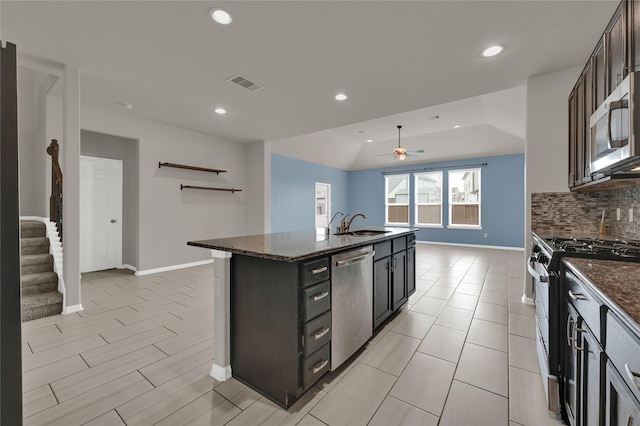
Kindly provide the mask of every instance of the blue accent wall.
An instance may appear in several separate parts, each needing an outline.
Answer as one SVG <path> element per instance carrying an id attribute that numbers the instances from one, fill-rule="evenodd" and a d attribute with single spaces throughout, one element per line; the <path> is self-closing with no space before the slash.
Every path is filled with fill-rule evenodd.
<path id="1" fill-rule="evenodd" d="M 348 171 L 321 165 L 276 154 L 272 154 L 271 171 L 271 212 L 272 232 L 283 232 L 310 229 L 315 229 L 315 183 L 319 182 L 331 184 L 331 214 L 341 211 L 345 213 L 348 206 Z"/>
<path id="2" fill-rule="evenodd" d="M 444 228 L 420 228 L 416 235 L 419 241 L 427 241 L 512 247 L 524 247 L 524 154 L 519 154 L 433 163 L 411 164 L 405 166 L 352 171 L 346 171 L 272 153 L 272 180 L 271 184 L 272 232 L 282 232 L 314 228 L 315 182 L 330 183 L 332 192 L 332 213 L 339 211 L 347 213 L 365 212 L 367 219 L 357 218 L 353 226 L 384 226 L 385 190 L 383 171 L 399 171 L 432 167 L 443 170 L 443 200 L 448 198 L 447 190 L 448 184 L 447 168 L 471 164 L 488 163 L 481 171 L 481 229 L 447 229 L 448 203 L 444 202 L 443 209 Z M 414 223 L 414 205 L 412 196 L 410 207 L 410 221 Z M 412 195 L 414 182 L 412 173 L 410 179 Z"/>
<path id="3" fill-rule="evenodd" d="M 516 247 L 524 247 L 524 153 L 504 156 L 486 157 L 455 161 L 415 164 L 405 166 L 354 171 L 349 173 L 349 208 L 350 212 L 363 211 L 368 217 L 366 224 L 373 226 L 384 226 L 385 188 L 383 171 L 399 171 L 432 167 L 443 171 L 443 228 L 420 228 L 416 235 L 417 240 L 422 241 Z M 448 220 L 448 179 L 447 168 L 471 164 L 485 163 L 489 164 L 481 168 L 481 221 L 482 229 L 450 229 L 446 227 Z M 411 172 L 410 179 L 411 190 L 410 213 L 410 222 L 414 224 L 415 218 L 413 194 L 414 178 Z"/>

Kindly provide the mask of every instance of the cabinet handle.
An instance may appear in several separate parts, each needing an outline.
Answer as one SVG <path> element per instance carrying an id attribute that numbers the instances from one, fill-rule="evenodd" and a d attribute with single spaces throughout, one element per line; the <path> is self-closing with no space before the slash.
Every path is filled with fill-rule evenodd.
<path id="1" fill-rule="evenodd" d="M 323 267 L 315 269 L 312 270 L 312 274 L 314 275 L 327 271 L 328 267 L 326 266 Z"/>
<path id="2" fill-rule="evenodd" d="M 572 320 L 570 316 L 569 316 L 567 320 L 566 330 L 567 344 L 569 347 L 573 347 L 573 333 L 571 330 L 571 324 L 576 322 Z"/>
<path id="3" fill-rule="evenodd" d="M 625 371 L 628 377 L 635 385 L 638 390 L 640 390 L 640 384 L 636 378 L 640 377 L 640 373 L 635 372 L 631 370 L 627 363 L 625 363 Z"/>
<path id="4" fill-rule="evenodd" d="M 323 299 L 329 295 L 329 292 L 323 292 L 318 294 L 317 294 L 313 296 L 313 301 L 315 302 L 319 301 Z"/>
<path id="5" fill-rule="evenodd" d="M 584 346 L 581 347 L 577 345 L 578 339 L 578 335 L 577 337 L 578 332 L 585 332 L 586 330 L 578 328 L 579 327 L 574 327 L 574 333 L 575 337 L 573 339 L 574 343 L 573 347 L 574 351 L 575 354 L 578 351 L 584 351 Z"/>
<path id="6" fill-rule="evenodd" d="M 325 336 L 330 330 L 331 329 L 327 328 L 317 332 L 313 335 L 314 340 L 318 340 Z"/>
<path id="7" fill-rule="evenodd" d="M 568 292 L 569 297 L 573 300 L 575 301 L 580 300 L 586 300 L 587 298 L 583 295 L 580 293 L 573 293 L 570 289 Z"/>
<path id="8" fill-rule="evenodd" d="M 633 418 L 631 414 L 629 414 L 627 420 L 626 425 L 629 426 L 633 426 Z"/>
<path id="9" fill-rule="evenodd" d="M 326 367 L 329 361 L 327 360 L 323 360 L 325 361 L 318 361 L 315 366 L 312 367 L 312 373 L 315 374 L 316 374 Z"/>

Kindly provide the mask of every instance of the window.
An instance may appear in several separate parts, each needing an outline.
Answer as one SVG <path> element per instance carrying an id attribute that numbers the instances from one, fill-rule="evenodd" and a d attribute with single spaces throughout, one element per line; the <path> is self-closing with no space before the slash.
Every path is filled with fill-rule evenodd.
<path id="1" fill-rule="evenodd" d="M 385 201 L 385 223 L 391 225 L 409 225 L 409 174 L 401 175 L 389 175 L 385 176 L 385 192 L 386 196 Z"/>
<path id="2" fill-rule="evenodd" d="M 415 174 L 415 224 L 423 226 L 442 226 L 442 171 L 432 172 Z"/>
<path id="3" fill-rule="evenodd" d="M 450 203 L 449 214 L 449 227 L 465 227 L 478 228 L 481 226 L 480 209 L 480 204 L 481 196 L 480 169 L 453 170 L 448 172 L 449 184 L 449 199 Z"/>

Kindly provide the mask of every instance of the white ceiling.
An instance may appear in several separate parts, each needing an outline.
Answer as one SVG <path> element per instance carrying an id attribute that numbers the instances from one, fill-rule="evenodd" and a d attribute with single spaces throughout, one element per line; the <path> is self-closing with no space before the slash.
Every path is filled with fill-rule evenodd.
<path id="1" fill-rule="evenodd" d="M 366 168 L 382 164 L 387 158 L 375 156 L 389 151 L 397 142 L 396 124 L 402 124 L 402 144 L 409 149 L 426 149 L 420 162 L 523 151 L 525 102 L 523 86 L 527 77 L 584 64 L 619 1 L 479 1 L 131 1 L 2 1 L 0 5 L 1 40 L 16 43 L 23 63 L 37 61 L 71 65 L 81 68 L 83 103 L 163 122 L 236 142 L 274 141 L 274 151 L 346 169 Z M 236 19 L 230 27 L 214 24 L 207 15 L 212 6 L 224 6 Z M 265 87 L 251 93 L 225 80 L 240 73 Z M 494 42 L 507 46 L 504 53 L 492 59 L 481 58 L 480 51 Z M 349 100 L 340 103 L 332 97 L 341 90 L 348 94 Z M 229 113 L 217 116 L 212 110 L 223 105 Z M 133 103 L 133 110 L 124 110 L 119 103 Z M 441 119 L 425 120 L 436 113 Z M 450 126 L 457 123 L 463 127 L 454 130 Z"/>

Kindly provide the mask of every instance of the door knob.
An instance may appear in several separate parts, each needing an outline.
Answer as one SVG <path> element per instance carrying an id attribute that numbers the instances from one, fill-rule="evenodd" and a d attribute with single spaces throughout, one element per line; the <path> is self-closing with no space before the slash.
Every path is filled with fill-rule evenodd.
<path id="1" fill-rule="evenodd" d="M 110 222 L 112 223 L 116 223 L 116 220 L 115 219 L 111 219 Z"/>

